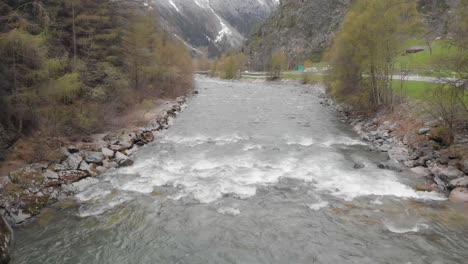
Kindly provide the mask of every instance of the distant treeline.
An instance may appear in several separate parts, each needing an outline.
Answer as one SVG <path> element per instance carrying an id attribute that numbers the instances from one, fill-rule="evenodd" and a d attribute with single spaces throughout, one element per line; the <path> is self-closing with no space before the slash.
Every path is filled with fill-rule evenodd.
<path id="1" fill-rule="evenodd" d="M 137 104 L 148 98 L 163 98 L 183 95 L 192 89 L 192 67 L 191 58 L 184 45 L 162 30 L 157 21 L 157 16 L 152 8 L 140 1 L 110 0 L 0 0 L 0 124 L 3 128 L 19 134 L 39 130 L 50 135 L 88 134 L 97 131 L 112 115 L 119 114 L 132 105 Z"/>

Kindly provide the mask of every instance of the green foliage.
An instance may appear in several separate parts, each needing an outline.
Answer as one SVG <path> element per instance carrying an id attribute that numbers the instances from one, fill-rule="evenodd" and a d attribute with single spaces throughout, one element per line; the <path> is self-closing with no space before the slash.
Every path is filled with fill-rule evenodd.
<path id="1" fill-rule="evenodd" d="M 166 33 L 158 26 L 156 13 L 143 6 L 139 1 L 82 0 L 16 1 L 0 0 L 0 93 L 2 105 L 0 113 L 0 122 L 3 127 L 16 128 L 20 133 L 25 127 L 31 130 L 40 128 L 43 132 L 57 135 L 94 132 L 105 124 L 106 119 L 101 117 L 103 112 L 109 115 L 121 113 L 130 106 L 139 102 L 142 98 L 169 97 L 184 95 L 192 89 L 192 66 L 190 54 L 182 43 Z"/>
<path id="2" fill-rule="evenodd" d="M 353 4 L 344 21 L 341 29 L 334 40 L 333 44 L 328 53 L 328 59 L 333 67 L 328 82 L 331 92 L 340 99 L 347 101 L 360 108 L 387 106 L 393 105 L 394 96 L 391 82 L 394 69 L 394 59 L 403 52 L 404 48 L 403 44 L 411 37 L 417 34 L 421 26 L 414 1 L 396 0 L 381 1 L 365 0 L 359 0 Z"/>
<path id="3" fill-rule="evenodd" d="M 276 51 L 272 53 L 269 64 L 269 80 L 273 80 L 281 78 L 281 72 L 288 69 L 288 55 L 284 52 L 280 51 Z"/>
<path id="4" fill-rule="evenodd" d="M 215 60 L 212 65 L 210 72 L 210 77 L 218 76 L 224 79 L 236 79 L 240 78 L 240 72 L 244 71 L 247 62 L 247 58 L 245 54 L 241 53 L 229 54 L 229 53 L 222 56 L 219 60 Z"/>
<path id="5" fill-rule="evenodd" d="M 64 104 L 68 104 L 72 102 L 78 95 L 81 89 L 82 85 L 80 81 L 79 74 L 77 73 L 70 73 L 64 75 L 58 79 L 50 81 L 46 90 L 46 94 L 48 97 L 56 102 L 59 102 Z"/>

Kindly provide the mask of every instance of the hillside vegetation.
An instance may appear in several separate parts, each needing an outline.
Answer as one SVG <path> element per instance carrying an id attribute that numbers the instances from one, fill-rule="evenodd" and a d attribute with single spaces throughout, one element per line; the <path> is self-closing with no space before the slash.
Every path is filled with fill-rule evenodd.
<path id="1" fill-rule="evenodd" d="M 39 132 L 44 136 L 53 136 L 87 134 L 99 131 L 113 115 L 124 113 L 129 107 L 142 103 L 144 99 L 174 97 L 185 94 L 192 89 L 192 74 L 191 58 L 184 45 L 163 31 L 157 23 L 157 17 L 153 10 L 137 1 L 87 0 L 52 0 L 46 1 L 0 0 L 0 136 L 0 149 L 6 147 L 19 135 Z"/>

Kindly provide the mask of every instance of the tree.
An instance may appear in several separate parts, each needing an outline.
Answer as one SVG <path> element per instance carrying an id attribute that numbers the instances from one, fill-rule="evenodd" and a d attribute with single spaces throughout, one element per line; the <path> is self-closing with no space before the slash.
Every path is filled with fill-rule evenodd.
<path id="1" fill-rule="evenodd" d="M 447 44 L 452 51 L 450 54 L 444 54 L 433 59 L 434 67 L 440 71 L 454 73 L 454 79 L 441 79 L 442 84 L 437 87 L 432 93 L 430 99 L 429 112 L 433 114 L 435 118 L 441 118 L 444 122 L 447 133 L 445 142 L 449 145 L 453 143 L 455 131 L 455 126 L 457 122 L 468 122 L 468 34 L 466 29 L 468 28 L 468 0 L 462 0 L 457 10 L 450 21 L 450 25 L 452 32 L 452 36 Z"/>
<path id="2" fill-rule="evenodd" d="M 281 72 L 287 69 L 288 67 L 288 57 L 286 53 L 281 51 L 277 51 L 273 52 L 270 59 L 269 68 L 269 79 L 272 80 L 280 79 L 281 77 Z"/>
<path id="3" fill-rule="evenodd" d="M 415 1 L 397 0 L 376 1 L 372 0 L 359 0 L 353 4 L 345 18 L 341 29 L 338 33 L 328 54 L 328 58 L 331 63 L 332 68 L 328 83 L 332 92 L 340 98 L 350 101 L 357 106 L 364 106 L 375 108 L 382 106 L 392 106 L 394 99 L 392 87 L 392 76 L 394 69 L 394 59 L 403 52 L 403 46 L 407 39 L 414 36 L 420 29 L 421 23 L 416 8 Z"/>
<path id="4" fill-rule="evenodd" d="M 65 3 L 66 6 L 70 8 L 71 12 L 72 26 L 72 36 L 73 56 L 73 67 L 77 66 L 76 65 L 77 55 L 77 44 L 76 25 L 76 9 L 74 8 L 80 4 L 80 0 L 66 0 Z"/>

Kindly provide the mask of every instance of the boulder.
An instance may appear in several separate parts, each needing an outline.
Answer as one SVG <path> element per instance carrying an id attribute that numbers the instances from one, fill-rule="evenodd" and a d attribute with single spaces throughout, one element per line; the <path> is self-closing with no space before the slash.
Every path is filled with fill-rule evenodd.
<path id="1" fill-rule="evenodd" d="M 76 170 L 80 167 L 79 166 L 83 159 L 82 159 L 81 155 L 78 154 L 80 153 L 75 153 L 71 155 L 66 159 L 66 160 L 62 162 L 63 167 L 64 165 L 65 170 Z"/>
<path id="2" fill-rule="evenodd" d="M 399 162 L 403 162 L 409 159 L 408 149 L 404 147 L 394 147 L 388 150 L 388 155 L 390 158 L 391 159 Z"/>
<path id="3" fill-rule="evenodd" d="M 101 164 L 104 159 L 105 158 L 103 153 L 101 152 L 85 151 L 84 154 L 84 160 L 89 163 Z"/>
<path id="4" fill-rule="evenodd" d="M 68 170 L 64 171 L 60 171 L 58 172 L 59 178 L 62 182 L 66 183 L 70 183 L 78 181 L 89 176 L 87 172 L 82 171 L 78 170 Z"/>
<path id="5" fill-rule="evenodd" d="M 429 121 L 424 123 L 424 126 L 429 127 L 435 127 L 439 126 L 440 122 L 437 120 L 432 120 L 434 121 Z"/>
<path id="6" fill-rule="evenodd" d="M 430 172 L 436 176 L 441 176 L 445 177 L 449 179 L 453 179 L 458 178 L 464 176 L 463 173 L 463 172 L 452 166 L 444 166 L 436 164 L 431 164 L 433 165 L 429 167 Z"/>
<path id="7" fill-rule="evenodd" d="M 462 165 L 461 169 L 466 175 L 468 175 L 468 159 L 465 159 L 463 162 L 463 167 Z"/>
<path id="8" fill-rule="evenodd" d="M 108 148 L 105 147 L 101 149 L 101 153 L 106 157 L 112 158 L 114 155 L 114 151 Z"/>
<path id="9" fill-rule="evenodd" d="M 466 176 L 464 177 L 455 179 L 450 181 L 449 186 L 449 188 L 454 188 L 461 187 L 468 188 L 468 176 Z"/>
<path id="10" fill-rule="evenodd" d="M 403 170 L 402 165 L 394 161 L 390 160 L 385 162 L 381 162 L 378 164 L 378 168 L 383 169 L 389 170 L 397 172 L 402 172 Z"/>
<path id="11" fill-rule="evenodd" d="M 125 133 L 115 138 L 111 139 L 109 148 L 114 151 L 122 151 L 128 149 L 130 149 L 133 145 L 135 136 L 134 133 Z"/>
<path id="12" fill-rule="evenodd" d="M 356 169 L 361 169 L 365 167 L 365 165 L 361 162 L 355 162 L 353 168 Z"/>
<path id="13" fill-rule="evenodd" d="M 424 167 L 420 166 L 416 167 L 415 167 L 411 169 L 411 171 L 418 175 L 423 177 L 431 175 L 431 174 L 430 170 Z"/>
<path id="14" fill-rule="evenodd" d="M 117 168 L 119 166 L 117 162 L 106 160 L 104 160 L 103 163 L 103 167 L 107 168 L 108 169 L 113 168 Z"/>
<path id="15" fill-rule="evenodd" d="M 11 172 L 9 173 L 9 177 L 12 183 L 28 186 L 31 185 L 38 185 L 44 182 L 44 178 L 42 175 L 42 170 L 28 166 L 29 167 L 22 168 L 16 171 Z"/>
<path id="16" fill-rule="evenodd" d="M 458 187 L 451 191 L 449 198 L 450 201 L 456 203 L 464 203 L 468 202 L 468 188 Z"/>
<path id="17" fill-rule="evenodd" d="M 52 170 L 46 170 L 43 174 L 44 177 L 49 180 L 58 180 L 59 178 L 59 174 Z"/>
<path id="18" fill-rule="evenodd" d="M 421 128 L 418 130 L 418 134 L 421 135 L 427 134 L 427 133 L 432 129 L 427 127 L 425 128 Z"/>
<path id="19" fill-rule="evenodd" d="M 125 150 L 125 155 L 130 156 L 138 151 L 138 146 L 136 145 L 134 145 L 131 149 Z"/>
<path id="20" fill-rule="evenodd" d="M 435 183 L 431 182 L 427 181 L 429 182 L 424 182 L 426 183 L 416 185 L 415 188 L 418 191 L 423 191 L 428 192 L 437 191 L 437 185 Z"/>
<path id="21" fill-rule="evenodd" d="M 102 167 L 104 166 L 99 166 L 96 168 L 97 172 L 98 172 L 102 174 L 108 171 L 108 168 Z"/>
<path id="22" fill-rule="evenodd" d="M 135 139 L 135 144 L 139 146 L 142 146 L 151 142 L 154 141 L 154 137 L 153 133 L 149 132 L 142 132 L 137 135 Z"/>
<path id="23" fill-rule="evenodd" d="M 90 175 L 94 177 L 98 175 L 98 172 L 96 170 L 97 165 L 94 163 L 89 164 L 84 161 L 80 164 L 79 170 L 83 171 Z"/>
<path id="24" fill-rule="evenodd" d="M 118 166 L 126 167 L 124 166 L 129 166 L 133 165 L 134 162 L 129 157 L 124 154 L 120 152 L 116 152 L 115 157 L 115 161 L 120 165 Z"/>
<path id="25" fill-rule="evenodd" d="M 51 165 L 50 169 L 56 172 L 58 171 L 67 170 L 66 166 L 65 166 L 62 164 L 54 164 L 52 165 Z"/>

